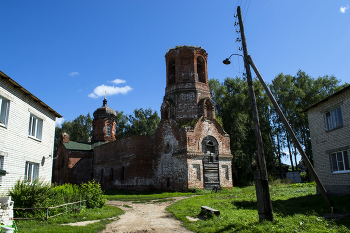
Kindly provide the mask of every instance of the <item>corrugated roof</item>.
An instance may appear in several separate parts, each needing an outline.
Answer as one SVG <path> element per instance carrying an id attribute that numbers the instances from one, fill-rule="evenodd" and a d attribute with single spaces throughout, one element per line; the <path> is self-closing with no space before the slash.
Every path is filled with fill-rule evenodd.
<path id="1" fill-rule="evenodd" d="M 40 103 L 43 107 L 48 109 L 50 112 L 54 113 L 56 117 L 61 118 L 62 116 L 51 108 L 46 104 L 42 101 L 27 90 L 19 84 L 4 73 L 0 70 L 0 77 L 6 79 L 16 87 L 18 88 L 26 94 L 30 96 L 33 100 Z"/>
<path id="2" fill-rule="evenodd" d="M 342 89 L 337 92 L 336 92 L 331 95 L 329 95 L 329 96 L 310 106 L 301 111 L 301 113 L 308 111 L 308 110 L 317 106 L 322 103 L 327 101 L 335 96 L 336 96 L 348 90 L 349 88 L 350 90 L 350 85 L 346 86 L 346 87 Z"/>
<path id="3" fill-rule="evenodd" d="M 65 149 L 72 150 L 80 150 L 87 151 L 91 150 L 96 146 L 98 146 L 106 143 L 108 142 L 102 142 L 90 143 L 86 143 L 71 141 L 67 142 L 69 143 L 63 143 L 63 145 L 67 148 Z"/>

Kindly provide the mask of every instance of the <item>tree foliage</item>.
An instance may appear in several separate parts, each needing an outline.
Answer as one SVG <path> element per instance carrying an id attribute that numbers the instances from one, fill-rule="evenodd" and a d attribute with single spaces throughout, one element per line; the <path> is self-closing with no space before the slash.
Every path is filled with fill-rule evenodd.
<path id="1" fill-rule="evenodd" d="M 116 115 L 115 119 L 116 123 L 116 133 L 115 135 L 116 139 L 127 137 L 133 135 L 145 135 L 152 136 L 155 132 L 160 121 L 160 117 L 158 116 L 157 112 L 150 109 L 145 109 L 142 108 L 134 110 L 133 114 L 126 115 L 121 111 L 116 110 Z M 69 134 L 69 140 L 79 142 L 89 142 L 91 138 L 92 128 L 92 119 L 89 113 L 86 116 L 80 115 L 72 121 L 64 121 L 60 127 L 56 125 L 55 132 L 55 136 L 54 151 L 56 152 L 58 146 L 61 139 L 62 132 L 65 132 Z"/>
<path id="2" fill-rule="evenodd" d="M 233 166 L 234 176 L 238 184 L 244 184 L 252 179 L 252 171 L 258 167 L 257 150 L 256 141 L 249 96 L 248 85 L 244 79 L 237 77 L 235 78 L 228 78 L 222 83 L 215 79 L 209 80 L 210 89 L 216 109 L 216 115 L 220 119 L 225 130 L 230 135 L 231 151 L 233 155 Z M 312 78 L 300 69 L 295 76 L 280 74 L 275 77 L 269 86 L 272 92 L 300 142 L 304 147 L 306 153 L 312 162 L 312 154 L 310 134 L 308 124 L 307 112 L 301 113 L 302 110 L 341 89 L 348 84 L 340 85 L 340 80 L 333 76 L 324 76 L 316 78 Z M 284 127 L 259 81 L 254 79 L 253 84 L 257 105 L 266 162 L 268 173 L 272 175 L 275 171 L 275 165 L 281 156 L 285 155 L 284 151 L 289 151 L 290 159 L 293 165 L 297 165 L 296 156 L 298 153 Z M 279 145 L 281 148 L 280 155 L 276 152 Z M 279 141 L 276 140 L 278 134 Z"/>

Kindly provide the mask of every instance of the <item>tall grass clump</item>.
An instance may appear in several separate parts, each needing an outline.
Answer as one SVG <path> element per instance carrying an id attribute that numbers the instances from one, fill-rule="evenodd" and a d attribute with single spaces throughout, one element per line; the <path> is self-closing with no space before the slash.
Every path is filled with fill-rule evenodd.
<path id="1" fill-rule="evenodd" d="M 62 185 L 51 185 L 38 179 L 32 182 L 24 180 L 17 181 L 13 188 L 9 190 L 8 194 L 14 202 L 14 208 L 34 208 L 51 207 L 83 200 L 86 200 L 86 208 L 102 208 L 106 203 L 106 199 L 103 195 L 100 185 L 93 180 L 83 184 L 79 185 L 66 184 Z M 46 209 L 34 209 L 32 210 L 17 210 L 13 213 L 15 218 L 44 218 L 46 215 Z M 50 215 L 54 215 L 61 212 L 65 211 L 65 206 L 58 208 L 50 209 Z M 71 205 L 67 208 L 74 208 Z"/>

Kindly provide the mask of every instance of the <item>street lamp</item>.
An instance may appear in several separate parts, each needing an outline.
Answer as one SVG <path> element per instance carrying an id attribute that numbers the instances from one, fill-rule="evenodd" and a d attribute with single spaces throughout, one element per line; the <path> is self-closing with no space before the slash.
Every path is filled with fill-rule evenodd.
<path id="1" fill-rule="evenodd" d="M 225 65 L 229 65 L 231 63 L 229 59 L 231 58 L 231 56 L 235 55 L 236 55 L 240 56 L 244 58 L 242 55 L 238 54 L 234 54 L 230 55 L 230 56 L 230 57 L 225 59 L 223 62 Z"/>

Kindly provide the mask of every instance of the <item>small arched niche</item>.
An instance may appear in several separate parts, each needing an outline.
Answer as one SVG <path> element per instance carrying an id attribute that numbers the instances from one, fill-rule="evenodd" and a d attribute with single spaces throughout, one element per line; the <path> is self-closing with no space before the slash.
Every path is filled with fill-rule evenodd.
<path id="1" fill-rule="evenodd" d="M 198 56 L 197 59 L 197 81 L 199 82 L 206 83 L 205 67 L 205 63 L 204 59 L 200 56 Z"/>
<path id="2" fill-rule="evenodd" d="M 173 58 L 171 58 L 168 63 L 167 72 L 168 77 L 167 78 L 167 85 L 171 85 L 175 83 L 175 59 Z"/>
<path id="3" fill-rule="evenodd" d="M 207 99 L 204 103 L 204 113 L 205 117 L 211 118 L 215 118 L 214 115 L 214 107 L 212 101 L 209 99 Z"/>

